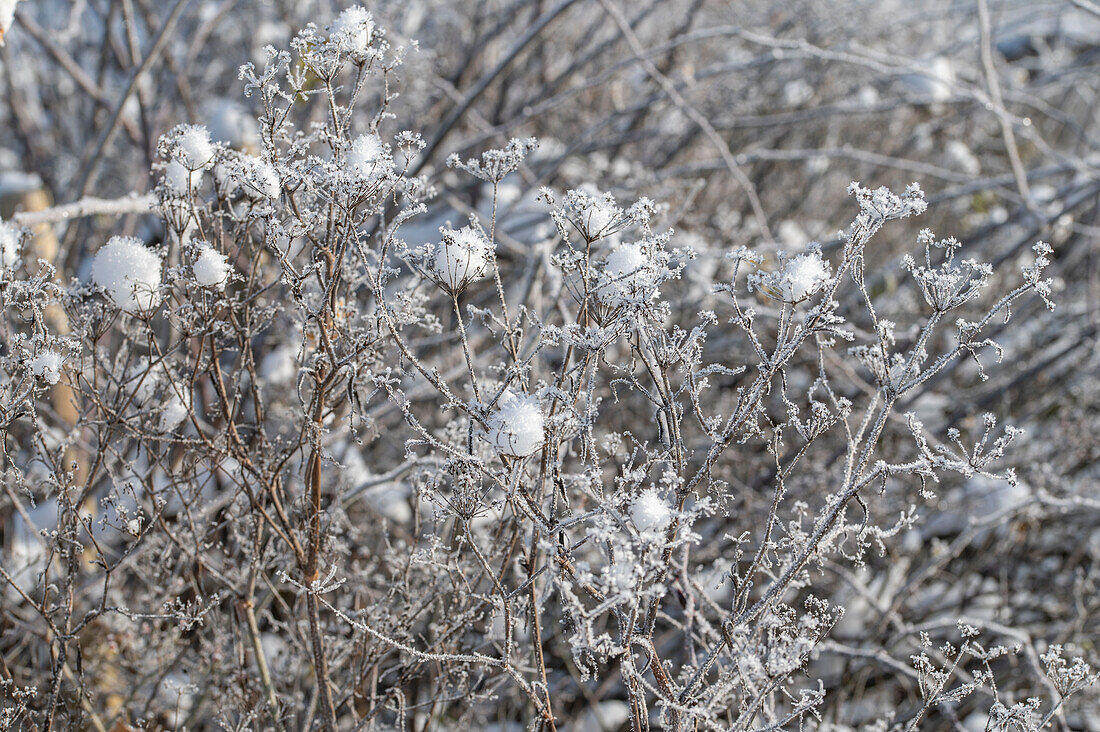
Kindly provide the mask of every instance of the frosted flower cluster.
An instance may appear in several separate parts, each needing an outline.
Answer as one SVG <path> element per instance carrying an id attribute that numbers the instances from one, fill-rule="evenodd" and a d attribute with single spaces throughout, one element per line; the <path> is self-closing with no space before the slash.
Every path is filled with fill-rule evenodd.
<path id="1" fill-rule="evenodd" d="M 925 246 L 925 265 L 918 266 L 911 255 L 904 256 L 904 264 L 916 280 L 927 303 L 937 312 L 943 312 L 956 307 L 974 298 L 987 283 L 993 272 L 990 264 L 969 260 L 956 261 L 955 255 L 961 244 L 953 236 L 937 242 L 929 229 L 923 229 L 918 236 L 918 241 Z M 943 261 L 937 266 L 933 264 L 932 249 L 944 250 Z"/>
<path id="2" fill-rule="evenodd" d="M 54 350 L 43 350 L 29 361 L 29 369 L 34 375 L 52 385 L 59 382 L 64 361 L 62 354 Z"/>
<path id="3" fill-rule="evenodd" d="M 355 138 L 347 155 L 347 167 L 353 177 L 361 181 L 369 181 L 382 175 L 388 171 L 392 165 L 384 144 L 378 134 L 365 134 Z"/>
<path id="4" fill-rule="evenodd" d="M 512 138 L 506 147 L 498 149 L 492 149 L 482 153 L 480 160 L 471 158 L 463 162 L 457 154 L 453 154 L 446 160 L 448 167 L 460 169 L 479 179 L 493 183 L 498 183 L 510 173 L 518 169 L 528 154 L 537 147 L 537 140 L 533 138 Z"/>
<path id="5" fill-rule="evenodd" d="M 138 238 L 125 236 L 114 236 L 96 253 L 92 267 L 92 282 L 104 290 L 115 306 L 130 314 L 146 313 L 158 306 L 161 300 L 159 289 L 162 273 L 162 259 L 158 254 L 147 248 Z"/>
<path id="6" fill-rule="evenodd" d="M 21 237 L 20 230 L 10 223 L 0 221 L 0 268 L 11 268 L 17 266 L 20 262 Z"/>
<path id="7" fill-rule="evenodd" d="M 803 301 L 817 292 L 827 283 L 831 276 L 831 270 L 828 263 L 822 257 L 818 249 L 813 248 L 808 252 L 789 258 L 780 253 L 781 267 L 776 271 L 750 274 L 748 281 L 750 288 L 758 288 L 771 297 L 781 301 L 794 304 Z"/>
<path id="8" fill-rule="evenodd" d="M 362 59 L 368 54 L 371 41 L 375 32 L 375 25 L 371 14 L 361 6 L 354 6 L 344 10 L 331 25 L 330 32 L 330 38 L 341 51 L 357 59 Z"/>
<path id="9" fill-rule="evenodd" d="M 632 302 L 643 302 L 655 296 L 660 282 L 663 268 L 654 259 L 642 243 L 628 243 L 616 247 L 608 256 L 598 277 L 597 297 L 606 304 L 616 305 Z"/>
<path id="10" fill-rule="evenodd" d="M 873 230 L 884 222 L 890 220 L 896 220 L 923 213 L 928 208 L 922 189 L 917 183 L 908 184 L 901 196 L 884 187 L 873 189 L 866 188 L 853 181 L 848 188 L 848 194 L 855 197 L 860 208 L 860 212 L 857 216 L 851 231 L 854 232 L 860 229 Z M 850 237 L 850 233 L 845 236 Z"/>
<path id="11" fill-rule="evenodd" d="M 206 242 L 201 242 L 198 247 L 199 253 L 191 267 L 196 281 L 200 286 L 222 290 L 225 286 L 232 268 L 228 261 L 227 256 L 219 252 Z"/>
<path id="12" fill-rule="evenodd" d="M 628 227 L 637 225 L 648 231 L 649 221 L 659 208 L 652 200 L 642 197 L 625 209 L 619 205 L 611 194 L 601 192 L 589 185 L 566 191 L 560 206 L 550 212 L 564 237 L 570 232 L 579 232 L 588 243 L 616 235 Z M 547 189 L 543 189 L 541 195 L 551 206 L 555 203 L 553 194 Z"/>
<path id="13" fill-rule="evenodd" d="M 443 288 L 452 293 L 460 292 L 473 282 L 483 277 L 486 273 L 489 261 L 489 244 L 480 232 L 469 226 L 458 230 L 442 230 L 442 240 L 435 249 L 431 264 L 432 273 Z"/>
<path id="14" fill-rule="evenodd" d="M 630 506 L 630 517 L 639 532 L 646 535 L 654 535 L 663 532 L 667 527 L 672 517 L 672 508 L 669 504 L 658 492 L 655 488 L 646 488 L 632 502 Z"/>
<path id="15" fill-rule="evenodd" d="M 277 199 L 282 189 L 282 183 L 278 172 L 272 164 L 261 158 L 251 158 L 246 161 L 241 183 L 248 194 L 256 198 Z"/>
<path id="16" fill-rule="evenodd" d="M 542 446 L 545 436 L 543 415 L 537 398 L 531 395 L 506 394 L 501 399 L 501 407 L 489 418 L 486 439 L 502 455 L 514 457 L 525 457 L 531 455 Z"/>

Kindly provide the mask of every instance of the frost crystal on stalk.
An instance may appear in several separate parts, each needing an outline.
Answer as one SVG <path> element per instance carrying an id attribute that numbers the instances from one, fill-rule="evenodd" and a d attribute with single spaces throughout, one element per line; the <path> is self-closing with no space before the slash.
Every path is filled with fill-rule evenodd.
<path id="1" fill-rule="evenodd" d="M 92 267 L 92 277 L 94 284 L 104 289 L 113 303 L 122 310 L 131 314 L 149 312 L 161 302 L 159 289 L 162 271 L 162 261 L 160 256 L 148 248 L 136 237 L 114 236 L 96 253 Z"/>
<path id="2" fill-rule="evenodd" d="M 519 395 L 505 394 L 501 398 L 502 406 L 489 418 L 487 439 L 501 454 L 514 457 L 526 457 L 538 450 L 544 441 L 544 418 L 538 401 L 533 395 Z"/>

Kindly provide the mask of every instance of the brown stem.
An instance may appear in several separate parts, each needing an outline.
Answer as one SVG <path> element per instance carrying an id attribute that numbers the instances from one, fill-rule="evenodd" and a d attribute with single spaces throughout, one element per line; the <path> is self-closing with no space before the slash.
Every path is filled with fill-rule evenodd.
<path id="1" fill-rule="evenodd" d="M 337 730 L 335 709 L 329 687 L 327 662 L 324 651 L 319 609 L 314 585 L 319 576 L 319 560 L 322 542 L 321 517 L 321 466 L 320 437 L 325 399 L 323 374 L 317 374 L 317 393 L 314 400 L 313 423 L 315 440 L 307 468 L 307 477 L 309 485 L 311 502 L 311 518 L 309 532 L 309 544 L 305 569 L 305 578 L 307 586 L 307 602 L 310 636 L 319 705 L 325 729 L 333 732 Z"/>

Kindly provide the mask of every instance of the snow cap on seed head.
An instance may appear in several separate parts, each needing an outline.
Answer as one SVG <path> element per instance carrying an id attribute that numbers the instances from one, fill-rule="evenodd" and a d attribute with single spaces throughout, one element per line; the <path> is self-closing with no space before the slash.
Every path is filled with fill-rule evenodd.
<path id="1" fill-rule="evenodd" d="M 208 242 L 199 242 L 198 247 L 198 254 L 192 266 L 192 270 L 196 281 L 200 286 L 215 288 L 219 290 L 224 289 L 232 268 L 228 261 L 227 256 L 217 251 Z"/>
<path id="2" fill-rule="evenodd" d="M 458 293 L 470 284 L 485 275 L 490 255 L 489 244 L 481 233 L 473 227 L 468 226 L 458 230 L 442 229 L 442 240 L 436 247 L 430 265 L 432 273 L 441 286 L 449 292 Z"/>
<path id="3" fill-rule="evenodd" d="M 489 418 L 486 438 L 500 454 L 515 457 L 525 457 L 535 452 L 542 446 L 545 436 L 543 414 L 537 398 L 533 395 L 517 394 L 506 391 L 498 401 L 499 408 Z"/>
<path id="4" fill-rule="evenodd" d="M 43 380 L 52 385 L 59 382 L 64 361 L 63 355 L 57 351 L 53 350 L 44 350 L 31 359 L 28 365 L 32 373 Z"/>
<path id="5" fill-rule="evenodd" d="M 174 157 L 187 169 L 193 171 L 207 168 L 213 164 L 214 149 L 208 129 L 202 125 L 180 125 L 175 131 L 176 148 Z"/>
<path id="6" fill-rule="evenodd" d="M 359 59 L 367 55 L 376 28 L 371 14 L 361 6 L 354 6 L 344 10 L 330 26 L 330 39 L 335 42 L 341 51 Z"/>
<path id="7" fill-rule="evenodd" d="M 392 163 L 387 153 L 385 145 L 377 134 L 370 133 L 356 137 L 352 143 L 346 157 L 348 170 L 355 179 L 362 181 L 368 181 L 383 174 L 390 168 Z"/>
<path id="8" fill-rule="evenodd" d="M 138 314 L 150 311 L 160 304 L 161 296 L 159 289 L 162 271 L 162 259 L 157 253 L 149 249 L 136 237 L 114 236 L 94 256 L 92 268 L 92 279 L 95 285 L 103 288 L 112 302 L 122 310 L 131 314 Z"/>
<path id="9" fill-rule="evenodd" d="M 661 497 L 657 490 L 651 487 L 644 490 L 633 500 L 630 506 L 630 516 L 638 531 L 643 534 L 659 534 L 666 529 L 672 517 L 672 508 L 665 499 Z"/>

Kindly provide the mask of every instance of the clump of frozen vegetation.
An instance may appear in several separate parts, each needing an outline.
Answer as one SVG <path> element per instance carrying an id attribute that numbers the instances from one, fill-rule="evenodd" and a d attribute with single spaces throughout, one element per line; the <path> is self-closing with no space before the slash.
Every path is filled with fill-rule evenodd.
<path id="1" fill-rule="evenodd" d="M 1030 540 L 1032 509 L 1095 507 L 1026 483 L 1008 464 L 1025 431 L 995 416 L 924 419 L 937 384 L 974 390 L 993 372 L 1026 307 L 1053 307 L 1052 249 L 1044 243 L 995 267 L 956 239 L 895 223 L 927 212 L 922 189 L 850 186 L 848 209 L 822 213 L 847 226 L 829 241 L 776 245 L 765 218 L 714 211 L 728 239 L 683 232 L 695 193 L 667 206 L 623 188 L 544 176 L 533 137 L 468 146 L 433 170 L 450 127 L 429 137 L 398 127 L 395 100 L 406 50 L 366 8 L 354 6 L 326 24 L 306 23 L 286 50 L 264 49 L 262 66 L 244 63 L 238 75 L 257 112 L 252 136 L 181 124 L 160 137 L 153 166 L 156 226 L 133 227 L 124 216 L 91 257 L 90 278 L 63 281 L 48 262 L 28 270 L 27 230 L 0 222 L 0 299 L 5 307 L 0 405 L 8 496 L 18 510 L 20 567 L 3 561 L 3 619 L 20 672 L 0 679 L 0 727 L 28 721 L 41 728 L 215 727 L 263 729 L 531 728 L 717 730 L 909 730 L 974 719 L 986 730 L 1072 729 L 1065 710 L 1094 692 L 1087 646 L 1043 641 L 1007 625 L 992 603 L 1002 586 L 954 582 L 940 570 L 982 536 L 1009 546 Z M 918 252 L 870 270 L 869 251 L 891 238 Z M 922 95 L 943 104 L 956 83 L 933 64 Z M 677 86 L 655 66 L 646 72 L 700 130 Z M 956 524 L 926 520 L 940 497 L 960 501 Z M 1074 602 L 1088 606 L 1096 590 L 1083 569 Z M 51 529 L 26 531 L 34 499 Z M 799 104 L 815 91 L 795 85 L 784 98 Z M 140 138 L 141 126 L 120 117 L 121 133 Z M 976 617 L 940 611 L 947 598 Z M 643 114 L 623 128 L 649 135 Z M 660 187 L 631 165 L 622 175 Z M 1049 605 L 1028 600 L 1026 613 L 1046 613 Z M 721 168 L 738 179 L 732 153 Z"/>

